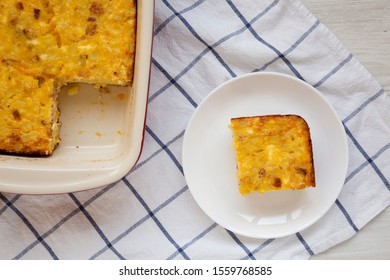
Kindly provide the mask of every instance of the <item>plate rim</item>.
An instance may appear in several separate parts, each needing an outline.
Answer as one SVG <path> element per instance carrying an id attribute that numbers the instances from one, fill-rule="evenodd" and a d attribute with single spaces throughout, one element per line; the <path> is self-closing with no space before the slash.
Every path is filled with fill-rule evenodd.
<path id="1" fill-rule="evenodd" d="M 221 88 L 228 86 L 232 83 L 255 76 L 261 76 L 261 78 L 268 76 L 273 77 L 277 77 L 297 82 L 315 92 L 317 96 L 321 99 L 336 118 L 338 129 L 342 130 L 343 140 L 341 144 L 343 147 L 345 159 L 343 167 L 343 181 L 344 183 L 347 174 L 349 163 L 349 150 L 347 136 L 341 120 L 333 106 L 325 97 L 321 92 L 308 83 L 296 77 L 284 73 L 268 71 L 264 71 L 262 72 L 253 72 L 234 77 L 218 85 L 205 96 L 194 110 L 188 122 L 183 136 L 182 155 L 183 173 L 192 197 L 203 212 L 207 216 L 219 225 L 226 229 L 231 231 L 237 234 L 251 238 L 277 238 L 289 236 L 297 233 L 308 228 L 320 220 L 330 209 L 334 204 L 343 189 L 344 184 L 343 182 L 335 193 L 335 199 L 329 202 L 315 218 L 308 221 L 293 230 L 292 230 L 277 234 L 251 234 L 247 232 L 231 228 L 215 219 L 214 215 L 207 212 L 194 194 L 193 188 L 187 180 L 188 170 L 186 167 L 187 148 L 189 140 L 188 131 L 197 116 L 198 113 L 205 103 L 221 90 Z"/>

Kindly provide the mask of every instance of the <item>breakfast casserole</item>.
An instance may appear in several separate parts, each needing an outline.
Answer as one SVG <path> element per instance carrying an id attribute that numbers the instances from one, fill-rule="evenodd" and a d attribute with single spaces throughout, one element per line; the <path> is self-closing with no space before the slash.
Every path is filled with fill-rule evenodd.
<path id="1" fill-rule="evenodd" d="M 51 155 L 59 141 L 59 115 L 57 97 L 61 87 L 69 83 L 80 82 L 93 84 L 102 87 L 108 85 L 128 86 L 132 84 L 134 61 L 136 29 L 136 6 L 134 0 L 118 0 L 114 1 L 104 0 L 24 0 L 20 1 L 6 0 L 0 2 L 0 66 L 0 151 L 9 153 L 24 154 Z"/>
<path id="2" fill-rule="evenodd" d="M 233 133 L 233 144 L 236 155 L 237 167 L 237 176 L 239 184 L 239 192 L 243 195 L 251 193 L 263 193 L 271 191 L 286 190 L 294 190 L 303 189 L 309 187 L 315 187 L 315 179 L 313 157 L 310 130 L 306 122 L 302 117 L 295 115 L 267 115 L 248 117 L 232 118 L 230 126 Z"/>

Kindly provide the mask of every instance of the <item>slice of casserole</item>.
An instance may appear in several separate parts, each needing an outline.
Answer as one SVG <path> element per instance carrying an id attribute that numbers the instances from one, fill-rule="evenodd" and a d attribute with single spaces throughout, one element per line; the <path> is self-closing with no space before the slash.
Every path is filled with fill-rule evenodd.
<path id="1" fill-rule="evenodd" d="M 73 82 L 82 82 L 94 84 L 99 86 L 112 85 L 126 86 L 132 84 L 134 61 L 136 29 L 136 8 L 134 0 L 118 0 L 114 1 L 104 0 L 69 0 L 65 1 L 55 0 L 5 0 L 0 3 L 0 58 L 1 67 L 0 96 L 1 100 L 0 113 L 1 120 L 0 151 L 21 154 L 29 154 L 50 155 L 59 141 L 58 124 L 57 94 L 61 86 Z"/>
<path id="2" fill-rule="evenodd" d="M 57 88 L 53 79 L 47 79 L 41 76 L 34 77 L 27 75 L 2 62 L 0 70 L 0 151 L 21 154 L 33 154 L 48 155 L 52 153 L 59 140 L 58 132 L 59 128 L 58 118 L 59 114 L 57 108 Z"/>
<path id="3" fill-rule="evenodd" d="M 233 133 L 233 140 L 237 163 L 237 176 L 239 184 L 239 190 L 242 195 L 255 192 L 262 193 L 280 190 L 294 190 L 303 189 L 309 187 L 315 187 L 315 181 L 313 157 L 310 131 L 306 122 L 302 117 L 295 115 L 268 115 L 264 116 L 260 116 L 232 118 L 230 127 Z"/>

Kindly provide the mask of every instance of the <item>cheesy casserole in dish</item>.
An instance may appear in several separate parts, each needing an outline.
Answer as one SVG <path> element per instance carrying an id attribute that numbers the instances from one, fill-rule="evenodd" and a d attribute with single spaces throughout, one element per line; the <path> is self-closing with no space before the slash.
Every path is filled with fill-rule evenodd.
<path id="1" fill-rule="evenodd" d="M 136 5 L 134 0 L 32 0 L 26 1 L 5 0 L 0 3 L 0 136 L 0 152 L 16 154 L 51 155 L 59 142 L 59 114 L 57 96 L 63 85 L 76 82 L 88 83 L 103 87 L 107 85 L 127 86 L 132 84 L 133 75 L 136 29 Z"/>

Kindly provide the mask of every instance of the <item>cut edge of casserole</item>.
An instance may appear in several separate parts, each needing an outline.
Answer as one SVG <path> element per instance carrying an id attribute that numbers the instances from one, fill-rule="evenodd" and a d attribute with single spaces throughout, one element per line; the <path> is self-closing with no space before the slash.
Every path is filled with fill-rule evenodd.
<path id="1" fill-rule="evenodd" d="M 46 78 L 39 76 L 34 77 L 24 74 L 11 66 L 1 63 L 0 78 L 1 97 L 0 102 L 0 151 L 10 153 L 32 155 L 50 155 L 59 142 L 59 112 L 57 108 L 57 98 L 59 90 L 55 80 Z"/>
<path id="2" fill-rule="evenodd" d="M 239 192 L 243 195 L 251 193 L 264 193 L 272 191 L 289 190 L 297 190 L 315 186 L 315 177 L 312 144 L 309 127 L 306 121 L 301 117 L 297 115 L 266 115 L 264 116 L 257 116 L 234 118 L 231 119 L 230 127 L 233 133 L 233 144 L 236 156 L 237 170 L 237 177 L 239 185 Z"/>

